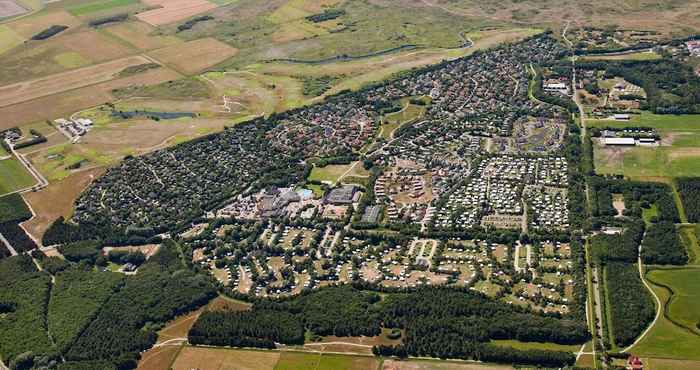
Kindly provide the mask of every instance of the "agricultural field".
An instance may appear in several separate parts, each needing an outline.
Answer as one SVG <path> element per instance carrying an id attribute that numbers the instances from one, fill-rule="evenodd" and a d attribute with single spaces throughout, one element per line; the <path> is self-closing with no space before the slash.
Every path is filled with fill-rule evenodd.
<path id="1" fill-rule="evenodd" d="M 216 8 L 217 5 L 206 0 L 143 0 L 144 3 L 157 9 L 150 10 L 136 14 L 137 18 L 154 26 L 158 26 L 167 24 L 186 19 L 197 14 L 205 12 Z"/>
<path id="2" fill-rule="evenodd" d="M 129 57 L 101 64 L 46 77 L 5 86 L 0 89 L 0 107 L 3 107 L 59 93 L 64 91 L 83 87 L 108 81 L 113 79 L 117 73 L 128 67 L 146 63 L 149 61 L 143 57 L 138 56 L 134 57 Z"/>
<path id="3" fill-rule="evenodd" d="M 239 50 L 212 38 L 206 38 L 175 45 L 152 51 L 149 55 L 169 66 L 187 75 L 195 74 L 220 63 L 236 54 Z"/>
<path id="4" fill-rule="evenodd" d="M 238 350 L 226 349 L 184 347 L 171 366 L 172 370 L 189 370 L 196 368 L 203 370 L 273 370 L 280 359 L 282 355 L 278 352 Z"/>
<path id="5" fill-rule="evenodd" d="M 90 15 L 93 13 L 100 13 L 118 8 L 122 8 L 131 5 L 138 4 L 140 0 L 107 0 L 105 1 L 94 1 L 86 3 L 81 3 L 73 5 L 67 7 L 68 12 L 75 16 L 83 16 Z"/>
<path id="6" fill-rule="evenodd" d="M 144 51 L 163 48 L 181 43 L 183 41 L 174 36 L 153 34 L 156 32 L 155 27 L 151 26 L 146 23 L 134 21 L 129 21 L 106 26 L 102 28 L 103 31 L 115 36 L 139 49 Z"/>

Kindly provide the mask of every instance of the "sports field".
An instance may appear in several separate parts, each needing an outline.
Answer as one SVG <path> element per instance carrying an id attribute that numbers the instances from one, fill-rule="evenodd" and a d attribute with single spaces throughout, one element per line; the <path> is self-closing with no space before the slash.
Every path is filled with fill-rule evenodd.
<path id="1" fill-rule="evenodd" d="M 22 164 L 15 158 L 0 160 L 0 180 L 0 195 L 3 195 L 12 192 L 30 187 L 36 183 L 34 178 L 30 175 Z"/>
<path id="2" fill-rule="evenodd" d="M 345 165 L 327 165 L 323 167 L 314 167 L 309 175 L 308 180 L 315 181 L 319 181 L 334 184 L 339 181 L 340 177 L 349 170 L 351 169 L 355 162 Z"/>

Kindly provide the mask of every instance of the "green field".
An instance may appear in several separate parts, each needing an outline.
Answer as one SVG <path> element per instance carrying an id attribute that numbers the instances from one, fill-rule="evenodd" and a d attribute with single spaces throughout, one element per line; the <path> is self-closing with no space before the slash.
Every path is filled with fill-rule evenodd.
<path id="1" fill-rule="evenodd" d="M 645 147 L 613 148 L 596 145 L 594 156 L 596 171 L 601 174 L 622 174 L 629 178 L 652 177 L 669 177 L 694 176 L 700 173 L 700 132 L 700 115 L 659 115 L 645 112 L 640 115 L 633 115 L 630 121 L 593 120 L 587 121 L 589 127 L 650 127 L 658 130 L 662 137 L 662 145 L 657 147 Z"/>
<path id="2" fill-rule="evenodd" d="M 135 4 L 139 2 L 138 0 L 108 0 L 106 1 L 96 1 L 83 4 L 75 5 L 67 7 L 67 9 L 72 15 L 79 16 L 109 10 L 113 8 Z"/>
<path id="3" fill-rule="evenodd" d="M 300 369 L 313 370 L 359 370 L 376 369 L 378 365 L 378 360 L 373 357 L 350 356 L 338 355 L 332 355 L 309 353 L 286 352 L 282 353 L 278 362 L 274 368 L 276 370 L 296 370 Z"/>
<path id="4" fill-rule="evenodd" d="M 28 173 L 24 167 L 16 158 L 0 160 L 0 174 L 3 174 L 0 178 L 0 195 L 19 190 L 30 187 L 35 184 L 34 178 Z"/>
<path id="5" fill-rule="evenodd" d="M 589 55 L 580 57 L 581 60 L 589 61 L 592 60 L 632 60 L 639 61 L 650 60 L 654 60 L 661 59 L 661 55 L 654 52 L 636 52 L 636 53 L 609 55 L 601 54 L 603 55 Z"/>
<path id="6" fill-rule="evenodd" d="M 686 269 L 675 269 L 653 270 L 647 274 L 647 279 L 655 284 L 669 288 L 672 292 L 671 300 L 667 303 L 665 313 L 670 320 L 700 335 L 700 328 L 696 325 L 700 324 L 700 269 L 690 268 Z"/>
<path id="7" fill-rule="evenodd" d="M 24 40 L 23 38 L 6 25 L 0 25 L 0 53 L 3 53 L 21 44 Z"/>
<path id="8" fill-rule="evenodd" d="M 678 326 L 669 320 L 665 315 L 661 315 L 658 320 L 648 334 L 636 345 L 632 348 L 629 352 L 642 357 L 652 357 L 700 361 L 700 352 L 696 349 L 700 348 L 700 335 L 694 333 L 683 327 Z M 661 301 L 665 304 L 671 300 L 671 305 L 673 305 L 671 292 L 666 288 L 652 284 L 652 288 Z M 687 288 L 687 275 L 681 277 L 679 282 L 675 282 L 673 286 L 678 285 L 682 289 Z M 661 272 L 662 278 L 668 279 L 668 272 Z M 654 270 L 649 272 L 647 276 L 656 275 L 658 270 Z M 682 313 L 691 307 L 686 307 L 680 310 Z M 697 292 L 697 288 L 693 288 L 690 292 Z M 678 309 L 676 309 L 673 314 L 679 314 Z M 697 307 L 697 303 L 692 303 L 693 307 Z"/>
<path id="9" fill-rule="evenodd" d="M 540 350 L 563 351 L 570 352 L 575 352 L 580 351 L 581 345 L 565 345 L 553 343 L 528 342 L 524 342 L 516 340 L 492 340 L 491 343 L 499 346 L 510 347 L 521 350 L 533 350 L 531 349 Z"/>
<path id="10" fill-rule="evenodd" d="M 591 128 L 598 127 L 617 127 L 621 128 L 628 127 L 649 127 L 657 129 L 661 132 L 684 131 L 700 131 L 700 115 L 661 115 L 648 112 L 643 112 L 638 115 L 631 115 L 631 119 L 627 121 L 608 120 L 600 119 L 590 119 L 586 120 L 587 126 Z"/>
<path id="11" fill-rule="evenodd" d="M 340 177 L 351 168 L 353 163 L 345 165 L 327 165 L 323 167 L 314 167 L 309 175 L 308 180 L 315 181 L 328 182 L 334 184 L 339 181 Z"/>
<path id="12" fill-rule="evenodd" d="M 700 224 L 696 224 L 691 226 L 679 226 L 679 234 L 682 239 L 683 243 L 686 247 L 689 255 L 689 260 L 688 264 L 693 265 L 700 265 L 700 244 L 698 240 L 698 232 L 700 232 Z"/>
<path id="13" fill-rule="evenodd" d="M 384 122 L 381 127 L 381 137 L 385 139 L 390 139 L 394 131 L 404 125 L 404 124 L 413 122 L 422 117 L 427 107 L 411 104 L 409 103 L 400 111 L 389 114 L 385 116 Z"/>

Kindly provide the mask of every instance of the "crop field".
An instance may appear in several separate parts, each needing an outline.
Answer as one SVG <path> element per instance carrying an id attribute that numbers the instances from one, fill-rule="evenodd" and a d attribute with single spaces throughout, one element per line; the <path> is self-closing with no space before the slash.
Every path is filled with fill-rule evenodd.
<path id="1" fill-rule="evenodd" d="M 375 357 L 332 355 L 307 353 L 287 352 L 283 352 L 280 357 L 279 362 L 275 365 L 274 370 L 294 370 L 298 369 L 321 370 L 333 370 L 337 369 L 354 370 L 361 370 L 376 369 L 378 365 L 378 361 Z"/>
<path id="2" fill-rule="evenodd" d="M 594 158 L 597 172 L 603 174 L 622 174 L 630 178 L 651 177 L 668 177 L 693 176 L 700 171 L 700 118 L 692 115 L 658 115 L 645 112 L 640 115 L 633 115 L 631 121 L 588 120 L 589 127 L 650 127 L 658 130 L 662 136 L 661 145 L 656 147 L 606 147 L 601 144 L 596 144 L 594 148 Z"/>
<path id="3" fill-rule="evenodd" d="M 8 24 L 15 32 L 24 38 L 28 39 L 39 32 L 53 25 L 64 25 L 70 28 L 79 26 L 81 23 L 79 19 L 73 16 L 64 10 L 57 10 L 45 13 L 40 13 L 19 19 Z"/>
<path id="4" fill-rule="evenodd" d="M 79 32 L 62 34 L 39 43 L 28 42 L 26 47 L 15 48 L 12 53 L 6 53 L 0 56 L 0 61 L 5 66 L 0 72 L 0 84 L 5 85 L 61 73 L 73 68 L 110 61 L 134 54 L 134 50 L 94 30 L 87 30 Z"/>
<path id="5" fill-rule="evenodd" d="M 113 35 L 141 50 L 149 50 L 158 49 L 181 43 L 182 41 L 174 36 L 158 35 L 152 34 L 156 29 L 146 23 L 135 21 L 130 21 L 107 26 L 101 30 Z"/>
<path id="6" fill-rule="evenodd" d="M 494 340 L 490 343 L 500 346 L 509 347 L 521 350 L 529 350 L 534 349 L 547 350 L 560 351 L 577 352 L 582 347 L 579 345 L 562 345 L 554 343 L 525 342 L 523 342 L 516 340 Z"/>
<path id="7" fill-rule="evenodd" d="M 0 160 L 0 172 L 2 175 L 0 178 L 0 195 L 2 195 L 33 186 L 36 182 L 34 178 L 28 173 L 23 165 L 15 158 Z"/>
<path id="8" fill-rule="evenodd" d="M 185 19 L 200 13 L 215 9 L 217 5 L 205 0 L 144 0 L 143 2 L 151 6 L 158 6 L 159 8 L 143 12 L 135 15 L 141 20 L 155 26 L 163 25 Z"/>
<path id="9" fill-rule="evenodd" d="M 642 358 L 645 368 L 652 370 L 691 370 L 700 368 L 700 361 L 680 360 L 667 359 L 657 358 Z"/>
<path id="10" fill-rule="evenodd" d="M 37 79 L 5 86 L 0 88 L 0 107 L 11 105 L 62 92 L 68 90 L 108 81 L 114 78 L 117 73 L 127 67 L 142 64 L 149 62 L 146 58 L 139 56 L 134 56 L 76 70 L 65 72 L 59 74 Z"/>
<path id="11" fill-rule="evenodd" d="M 104 82 L 93 85 L 39 98 L 5 107 L 0 107 L 0 113 L 6 118 L 0 124 L 0 129 L 12 127 L 30 122 L 34 122 L 68 115 L 82 109 L 93 107 L 114 100 L 112 90 L 137 84 L 152 85 L 176 79 L 180 76 L 168 68 L 158 68 L 136 75 Z"/>
<path id="12" fill-rule="evenodd" d="M 105 1 L 95 1 L 83 4 L 72 5 L 67 7 L 67 10 L 72 14 L 76 16 L 81 16 L 93 13 L 106 11 L 114 8 L 127 6 L 129 5 L 136 4 L 140 1 L 136 0 L 107 0 Z"/>
<path id="13" fill-rule="evenodd" d="M 280 358 L 280 352 L 263 351 L 241 350 L 210 348 L 202 348 L 185 346 L 181 351 L 177 358 L 171 366 L 172 370 L 190 370 L 196 368 L 200 370 L 272 370 L 275 366 Z"/>
<path id="14" fill-rule="evenodd" d="M 197 73 L 216 65 L 236 54 L 238 50 L 213 38 L 205 38 L 184 43 L 152 51 L 150 55 L 167 65 L 171 66 L 175 69 L 189 75 Z"/>

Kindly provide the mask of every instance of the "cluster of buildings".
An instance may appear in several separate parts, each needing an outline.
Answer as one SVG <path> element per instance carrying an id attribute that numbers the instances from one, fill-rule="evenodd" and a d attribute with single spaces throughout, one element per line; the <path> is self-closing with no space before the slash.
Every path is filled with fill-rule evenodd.
<path id="1" fill-rule="evenodd" d="M 58 130 L 63 134 L 70 139 L 75 141 L 80 137 L 84 135 L 93 128 L 93 121 L 89 119 L 85 118 L 79 118 L 71 119 L 67 120 L 63 118 L 59 118 L 54 121 Z"/>

